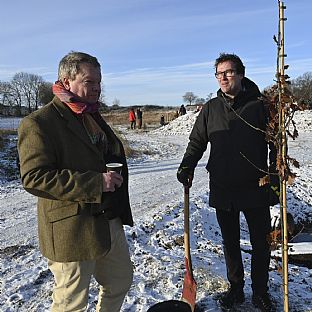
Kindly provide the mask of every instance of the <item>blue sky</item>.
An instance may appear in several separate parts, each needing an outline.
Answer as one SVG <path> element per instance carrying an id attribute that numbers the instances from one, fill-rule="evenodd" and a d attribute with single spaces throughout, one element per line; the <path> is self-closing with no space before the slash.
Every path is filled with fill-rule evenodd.
<path id="1" fill-rule="evenodd" d="M 0 81 L 9 81 L 15 73 L 22 71 L 40 75 L 47 81 L 55 82 L 58 64 L 61 58 L 71 50 L 87 52 L 97 57 L 102 65 L 103 82 L 105 87 L 105 96 L 109 106 L 116 97 L 123 106 L 138 105 L 180 105 L 183 101 L 182 97 L 188 90 L 203 98 L 218 89 L 213 65 L 220 52 L 236 53 L 241 57 L 246 67 L 246 75 L 257 83 L 261 89 L 270 85 L 274 82 L 276 66 L 276 46 L 272 38 L 277 33 L 278 19 L 278 0 L 102 0 L 66 0 L 43 1 L 35 0 L 11 0 L 2 1 L 0 15 L 0 43 Z M 290 65 L 288 73 L 293 79 L 308 71 L 312 71 L 311 0 L 289 0 L 284 2 L 287 7 L 284 14 L 288 19 L 285 24 L 285 46 L 287 55 L 286 64 Z"/>

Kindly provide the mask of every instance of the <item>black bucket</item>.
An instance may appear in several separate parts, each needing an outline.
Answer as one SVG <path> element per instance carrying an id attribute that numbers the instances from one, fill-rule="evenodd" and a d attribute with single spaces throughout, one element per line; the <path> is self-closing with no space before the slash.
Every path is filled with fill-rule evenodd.
<path id="1" fill-rule="evenodd" d="M 191 306 L 185 302 L 176 300 L 168 300 L 170 301 L 165 301 L 152 306 L 146 311 L 149 312 L 191 312 Z"/>

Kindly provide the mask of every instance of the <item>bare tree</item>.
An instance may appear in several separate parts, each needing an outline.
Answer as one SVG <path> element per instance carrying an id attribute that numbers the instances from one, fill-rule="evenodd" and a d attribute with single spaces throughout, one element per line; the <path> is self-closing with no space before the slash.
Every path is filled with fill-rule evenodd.
<path id="1" fill-rule="evenodd" d="M 207 103 L 211 98 L 212 98 L 213 94 L 214 93 L 209 93 L 206 98 Z"/>
<path id="2" fill-rule="evenodd" d="M 120 107 L 120 100 L 116 98 L 115 98 L 112 103 L 112 108 L 115 109 Z"/>
<path id="3" fill-rule="evenodd" d="M 106 103 L 105 94 L 105 90 L 103 82 L 101 82 L 101 92 L 100 96 L 99 101 L 104 107 L 107 107 Z"/>
<path id="4" fill-rule="evenodd" d="M 39 92 L 41 87 L 43 83 L 43 77 L 33 74 L 22 72 L 20 72 L 15 74 L 12 80 L 12 83 L 14 87 L 14 92 L 19 95 L 19 102 L 25 101 L 27 105 L 29 114 L 34 109 L 38 109 L 39 101 Z"/>
<path id="5" fill-rule="evenodd" d="M 292 91 L 296 99 L 297 99 L 301 102 L 303 102 L 308 105 L 311 109 L 312 107 L 312 72 L 307 72 L 295 79 L 291 82 L 291 87 Z"/>
<path id="6" fill-rule="evenodd" d="M 184 96 L 183 95 L 183 100 L 184 102 L 188 102 L 190 106 L 191 104 L 192 106 L 192 103 L 196 100 L 197 96 L 193 94 L 195 93 L 192 92 L 186 92 Z"/>
<path id="7" fill-rule="evenodd" d="M 44 105 L 48 103 L 53 99 L 54 95 L 52 91 L 52 85 L 54 85 L 50 82 L 43 82 L 40 87 L 39 90 L 39 101 L 41 105 Z"/>
<path id="8" fill-rule="evenodd" d="M 12 98 L 16 106 L 19 107 L 19 108 L 21 112 L 21 108 L 23 100 L 22 90 L 21 88 L 20 81 L 16 79 L 12 79 L 10 83 L 11 92 Z"/>
<path id="9" fill-rule="evenodd" d="M 30 84 L 32 88 L 32 94 L 33 106 L 35 110 L 37 110 L 39 105 L 40 103 L 41 105 L 40 96 L 40 92 L 41 88 L 44 83 L 43 79 L 41 76 L 33 74 L 30 74 L 29 80 L 30 78 Z"/>
<path id="10" fill-rule="evenodd" d="M 15 90 L 20 96 L 21 103 L 23 101 L 25 101 L 27 103 L 29 114 L 31 111 L 31 87 L 29 81 L 29 74 L 24 72 L 20 72 L 15 74 L 12 80 L 12 84 L 15 86 Z"/>
<path id="11" fill-rule="evenodd" d="M 206 100 L 203 98 L 196 98 L 195 103 L 197 105 L 201 105 L 205 104 Z"/>
<path id="12" fill-rule="evenodd" d="M 12 97 L 12 90 L 11 86 L 9 82 L 1 82 L 0 80 L 0 90 L 1 104 L 7 106 L 13 106 L 14 104 L 14 100 Z"/>

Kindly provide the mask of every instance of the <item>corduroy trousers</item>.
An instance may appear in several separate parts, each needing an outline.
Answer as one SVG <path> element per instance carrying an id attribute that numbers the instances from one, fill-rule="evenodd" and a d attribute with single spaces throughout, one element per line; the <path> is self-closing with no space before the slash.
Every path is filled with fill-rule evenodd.
<path id="1" fill-rule="evenodd" d="M 119 312 L 125 297 L 132 283 L 133 275 L 133 270 L 123 226 L 120 219 L 118 218 L 109 221 L 111 238 L 111 250 L 105 255 L 95 260 L 62 263 L 49 260 L 48 265 L 54 276 L 55 283 L 52 296 L 53 301 L 51 309 L 52 312 L 78 312 L 86 311 L 88 304 L 88 297 L 91 278 L 93 276 L 100 285 L 98 301 L 96 308 L 97 312 Z"/>

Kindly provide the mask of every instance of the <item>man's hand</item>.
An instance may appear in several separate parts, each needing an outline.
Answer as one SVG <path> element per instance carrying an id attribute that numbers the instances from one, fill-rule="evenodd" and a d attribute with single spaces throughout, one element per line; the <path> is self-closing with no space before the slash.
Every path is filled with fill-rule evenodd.
<path id="1" fill-rule="evenodd" d="M 120 187 L 123 182 L 123 177 L 119 174 L 117 172 L 111 171 L 110 172 L 104 173 L 102 173 L 103 177 L 103 192 L 114 192 L 116 188 Z"/>
<path id="2" fill-rule="evenodd" d="M 259 186 L 261 187 L 269 183 L 270 183 L 270 177 L 269 175 L 265 175 L 264 177 L 259 178 Z"/>
<path id="3" fill-rule="evenodd" d="M 189 168 L 189 167 L 185 165 L 181 165 L 178 170 L 177 173 L 177 177 L 178 181 L 184 185 L 185 186 L 191 187 L 192 186 L 192 182 L 193 178 L 194 170 Z"/>
<path id="4" fill-rule="evenodd" d="M 279 203 L 280 198 L 280 184 L 279 177 L 277 174 L 273 173 L 274 174 L 267 175 L 259 179 L 259 186 L 262 187 L 268 184 L 268 188 L 269 202 L 270 206 L 273 206 Z"/>

